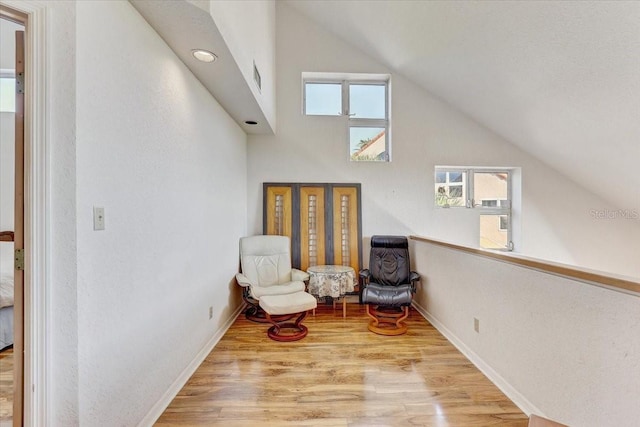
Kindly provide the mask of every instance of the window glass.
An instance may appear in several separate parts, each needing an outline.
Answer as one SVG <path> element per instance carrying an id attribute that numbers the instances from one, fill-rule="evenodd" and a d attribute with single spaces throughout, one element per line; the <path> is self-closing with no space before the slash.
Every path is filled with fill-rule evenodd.
<path id="1" fill-rule="evenodd" d="M 462 171 L 440 171 L 436 171 L 435 180 L 435 200 L 437 206 L 446 207 L 464 207 L 466 204 L 466 172 Z"/>
<path id="2" fill-rule="evenodd" d="M 494 215 L 480 214 L 480 239 L 479 243 L 481 248 L 490 249 L 500 249 L 505 250 L 508 246 L 508 236 L 507 227 L 501 227 L 508 221 L 506 216 L 502 215 Z"/>
<path id="3" fill-rule="evenodd" d="M 15 112 L 15 78 L 3 77 L 0 80 L 0 112 Z"/>
<path id="4" fill-rule="evenodd" d="M 464 194 L 462 185 L 449 185 L 449 196 L 453 198 L 461 198 Z"/>
<path id="5" fill-rule="evenodd" d="M 386 161 L 388 157 L 386 149 L 386 133 L 385 128 L 379 127 L 350 127 L 350 147 L 351 159 L 357 161 Z"/>
<path id="6" fill-rule="evenodd" d="M 500 222 L 499 229 L 502 231 L 507 231 L 509 226 L 509 217 L 505 215 L 501 215 L 500 218 Z"/>
<path id="7" fill-rule="evenodd" d="M 484 207 L 498 207 L 498 200 L 506 200 L 508 191 L 508 172 L 482 172 L 474 171 L 473 177 L 474 197 L 477 206 L 479 201 L 479 204 Z"/>
<path id="8" fill-rule="evenodd" d="M 338 116 L 342 114 L 342 85 L 339 83 L 305 83 L 305 115 L 323 115 Z"/>
<path id="9" fill-rule="evenodd" d="M 449 181 L 452 182 L 462 182 L 463 174 L 462 172 L 449 172 Z"/>
<path id="10" fill-rule="evenodd" d="M 389 75 L 330 73 L 303 73 L 303 114 L 310 116 L 343 116 L 336 122 L 338 126 L 344 126 L 346 131 L 349 157 L 350 161 L 381 162 L 391 162 L 390 124 L 388 108 L 389 80 Z"/>
<path id="11" fill-rule="evenodd" d="M 349 113 L 350 117 L 355 118 L 382 119 L 386 119 L 386 89 L 384 85 L 358 84 L 349 84 Z"/>
<path id="12" fill-rule="evenodd" d="M 435 201 L 436 206 L 446 208 L 457 207 L 470 209 L 477 214 L 479 223 L 479 244 L 481 248 L 512 251 L 514 248 L 512 240 L 511 183 L 511 169 L 503 168 L 490 169 L 436 166 L 434 171 Z"/>

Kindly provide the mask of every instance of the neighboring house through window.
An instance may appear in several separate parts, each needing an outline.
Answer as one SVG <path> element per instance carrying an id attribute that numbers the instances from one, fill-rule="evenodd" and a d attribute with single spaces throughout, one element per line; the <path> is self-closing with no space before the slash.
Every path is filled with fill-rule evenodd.
<path id="1" fill-rule="evenodd" d="M 435 191 L 435 205 L 444 208 L 455 208 L 459 207 L 473 209 L 478 213 L 479 229 L 479 246 L 488 249 L 513 250 L 511 218 L 512 214 L 512 188 L 511 179 L 513 168 L 482 168 L 436 167 L 434 179 Z"/>

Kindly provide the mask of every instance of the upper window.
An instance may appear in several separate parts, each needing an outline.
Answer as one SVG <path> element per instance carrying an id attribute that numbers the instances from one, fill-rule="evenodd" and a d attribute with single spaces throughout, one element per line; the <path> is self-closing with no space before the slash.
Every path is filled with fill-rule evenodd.
<path id="1" fill-rule="evenodd" d="M 389 77 L 379 75 L 308 73 L 303 73 L 304 99 L 303 106 L 305 115 L 312 116 L 339 116 L 347 118 L 347 137 L 349 145 L 349 154 L 352 161 L 390 162 L 389 113 Z"/>
<path id="2" fill-rule="evenodd" d="M 461 169 L 445 167 L 435 167 L 435 204 L 440 207 L 463 207 L 473 209 L 478 213 L 479 229 L 479 246 L 488 249 L 514 250 L 511 235 L 511 169 Z"/>
<path id="3" fill-rule="evenodd" d="M 342 115 L 342 83 L 315 82 L 305 82 L 305 115 L 323 115 L 338 116 Z"/>

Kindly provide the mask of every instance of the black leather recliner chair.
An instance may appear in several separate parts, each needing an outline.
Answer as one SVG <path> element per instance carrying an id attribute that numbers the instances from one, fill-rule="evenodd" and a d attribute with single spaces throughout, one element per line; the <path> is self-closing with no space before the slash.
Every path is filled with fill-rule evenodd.
<path id="1" fill-rule="evenodd" d="M 403 322 L 409 316 L 409 310 L 416 288 L 416 283 L 420 278 L 419 274 L 410 270 L 410 261 L 407 238 L 403 236 L 389 236 L 377 235 L 371 237 L 371 246 L 369 268 L 360 271 L 359 275 L 361 280 L 361 302 L 367 305 L 367 315 L 372 318 L 367 328 L 372 332 L 383 335 L 397 335 L 404 334 L 407 330 L 407 325 Z"/>

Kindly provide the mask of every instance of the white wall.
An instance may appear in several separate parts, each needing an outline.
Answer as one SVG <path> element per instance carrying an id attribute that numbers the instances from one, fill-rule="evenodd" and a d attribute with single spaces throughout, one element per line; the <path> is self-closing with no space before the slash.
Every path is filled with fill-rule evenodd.
<path id="1" fill-rule="evenodd" d="M 640 220 L 599 220 L 591 218 L 591 209 L 603 209 L 607 204 L 560 174 L 399 75 L 392 75 L 392 163 L 349 163 L 345 119 L 334 117 L 304 117 L 301 113 L 301 75 L 302 71 L 321 72 L 388 73 L 387 69 L 285 5 L 278 3 L 277 8 L 277 53 L 276 57 L 278 133 L 274 136 L 249 136 L 248 173 L 249 228 L 252 233 L 260 233 L 262 221 L 262 181 L 319 182 L 360 182 L 362 186 L 363 235 L 382 234 L 419 234 L 476 246 L 478 241 L 478 222 L 465 209 L 435 209 L 433 201 L 433 169 L 435 165 L 510 166 L 522 168 L 522 212 L 518 212 L 521 224 L 518 250 L 528 255 L 591 268 L 640 277 L 640 267 L 633 256 L 640 251 Z"/>
<path id="2" fill-rule="evenodd" d="M 228 0 L 210 0 L 209 5 L 211 15 L 248 84 L 262 111 L 274 132 L 276 128 L 276 110 L 275 63 L 276 41 L 275 2 L 271 0 L 246 0 L 242 1 Z M 255 85 L 253 68 L 254 60 L 261 77 L 261 90 Z"/>
<path id="3" fill-rule="evenodd" d="M 136 425 L 242 303 L 234 277 L 238 267 L 238 240 L 246 231 L 246 135 L 127 1 L 77 2 L 77 172 L 78 324 L 80 425 Z M 93 231 L 92 207 L 105 207 L 106 231 Z M 209 321 L 209 307 L 213 307 L 213 319 Z"/>
<path id="4" fill-rule="evenodd" d="M 411 255 L 414 267 L 423 277 L 414 301 L 428 313 L 429 320 L 479 366 L 525 410 L 535 412 L 569 425 L 585 427 L 616 426 L 636 426 L 640 415 L 638 396 L 640 389 L 640 324 L 638 317 L 640 297 L 626 294 L 422 242 L 411 242 Z M 474 331 L 474 317 L 480 320 L 479 334 Z"/>

